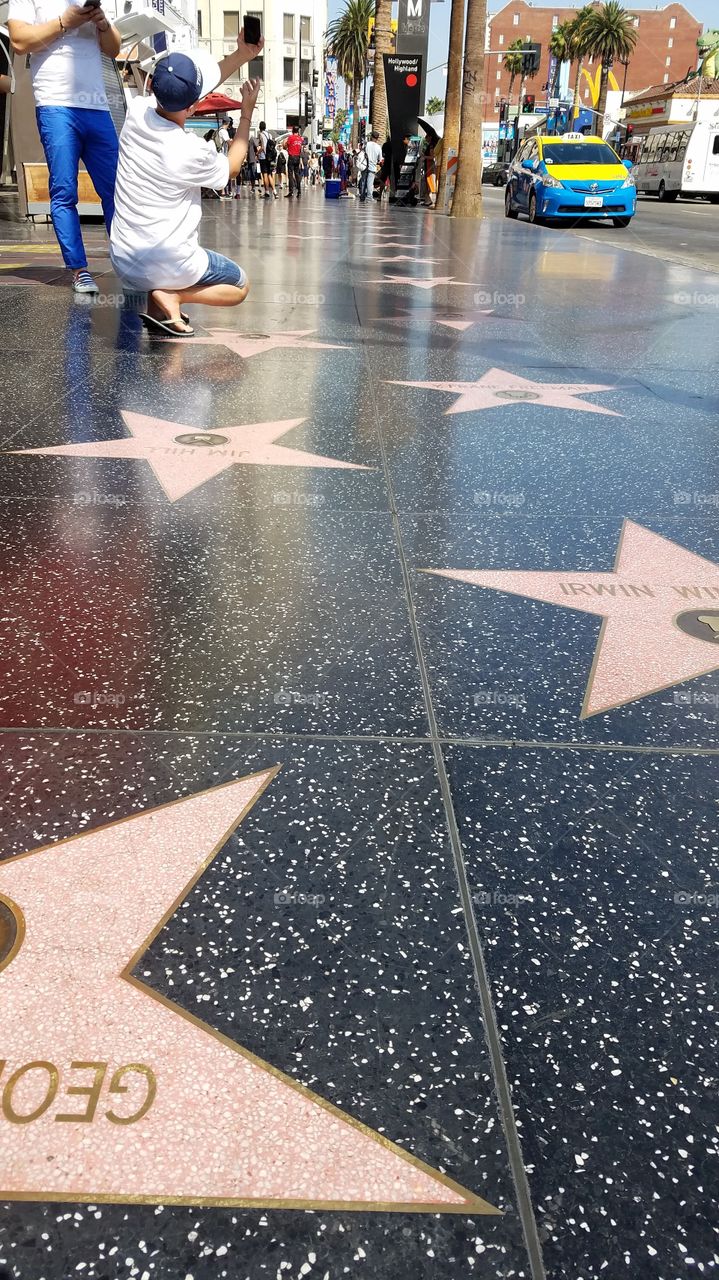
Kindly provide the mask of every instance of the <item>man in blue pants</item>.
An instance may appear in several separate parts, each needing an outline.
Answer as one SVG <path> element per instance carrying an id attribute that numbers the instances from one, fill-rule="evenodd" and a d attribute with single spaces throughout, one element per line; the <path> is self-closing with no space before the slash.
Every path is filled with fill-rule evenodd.
<path id="1" fill-rule="evenodd" d="M 109 110 L 103 82 L 102 54 L 114 59 L 120 50 L 121 37 L 106 17 L 98 0 L 90 0 L 83 6 L 61 0 L 10 0 L 7 26 L 15 53 L 29 56 L 38 127 L 48 166 L 52 222 L 66 265 L 73 273 L 73 290 L 79 293 L 98 293 L 97 286 L 89 272 L 77 209 L 79 163 L 83 161 L 102 203 L 105 222 L 109 233 L 114 211 L 114 191 L 118 152 L 118 136 Z"/>

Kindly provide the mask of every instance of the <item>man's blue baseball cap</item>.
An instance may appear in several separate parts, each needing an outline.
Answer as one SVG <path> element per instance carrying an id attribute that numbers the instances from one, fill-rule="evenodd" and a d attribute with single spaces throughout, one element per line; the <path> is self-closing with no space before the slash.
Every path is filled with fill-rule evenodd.
<path id="1" fill-rule="evenodd" d="M 179 112 L 187 109 L 216 88 L 223 78 L 218 64 L 206 51 L 193 50 L 189 52 L 173 51 L 164 56 L 155 66 L 152 76 L 152 91 L 159 105 L 167 112 Z"/>

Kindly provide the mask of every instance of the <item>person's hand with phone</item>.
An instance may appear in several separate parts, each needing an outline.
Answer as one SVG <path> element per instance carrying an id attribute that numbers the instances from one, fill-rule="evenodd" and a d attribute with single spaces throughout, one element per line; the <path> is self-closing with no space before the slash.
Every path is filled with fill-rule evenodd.
<path id="1" fill-rule="evenodd" d="M 248 63 L 261 55 L 264 45 L 264 39 L 261 33 L 260 18 L 247 16 L 246 17 L 237 39 L 238 50 L 242 59 L 240 66 Z"/>
<path id="2" fill-rule="evenodd" d="M 261 55 L 265 42 L 260 32 L 259 19 L 246 18 L 245 23 L 237 38 L 237 50 L 219 61 L 219 65 L 223 81 L 227 80 L 236 71 L 241 67 Z M 253 42 L 246 39 L 245 30 L 249 27 L 251 36 L 257 35 L 257 41 Z M 254 28 L 250 25 L 253 21 L 257 24 Z"/>
<path id="3" fill-rule="evenodd" d="M 61 16 L 62 27 L 66 30 L 74 30 L 87 23 L 92 18 L 93 10 L 88 7 L 82 7 L 71 3 L 66 9 Z"/>

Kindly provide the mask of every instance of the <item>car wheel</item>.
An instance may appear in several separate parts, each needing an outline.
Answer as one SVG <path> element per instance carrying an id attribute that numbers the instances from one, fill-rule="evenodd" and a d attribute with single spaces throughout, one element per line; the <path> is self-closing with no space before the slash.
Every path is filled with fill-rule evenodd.
<path id="1" fill-rule="evenodd" d="M 504 180 L 501 174 L 498 174 L 495 179 L 495 186 L 500 187 L 504 185 Z"/>
<path id="2" fill-rule="evenodd" d="M 674 202 L 677 198 L 679 193 L 667 191 L 665 182 L 661 180 L 658 191 L 658 199 L 662 202 Z"/>
<path id="3" fill-rule="evenodd" d="M 535 193 L 531 192 L 529 200 L 528 213 L 529 222 L 532 224 L 539 224 L 542 220 L 538 217 L 537 208 L 537 201 Z"/>
<path id="4" fill-rule="evenodd" d="M 625 228 L 629 226 L 631 221 L 631 217 L 616 217 L 612 219 L 613 225 L 617 228 Z"/>
<path id="5" fill-rule="evenodd" d="M 512 202 L 511 189 L 508 183 L 505 193 L 505 217 L 512 219 L 518 219 L 518 210 L 514 209 Z"/>

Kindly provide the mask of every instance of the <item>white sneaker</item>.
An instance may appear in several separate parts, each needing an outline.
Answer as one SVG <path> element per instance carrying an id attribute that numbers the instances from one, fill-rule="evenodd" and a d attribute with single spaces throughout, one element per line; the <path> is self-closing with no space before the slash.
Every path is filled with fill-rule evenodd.
<path id="1" fill-rule="evenodd" d="M 73 292 L 80 294 L 99 294 L 99 289 L 96 283 L 88 271 L 84 269 L 80 271 L 73 281 Z"/>

